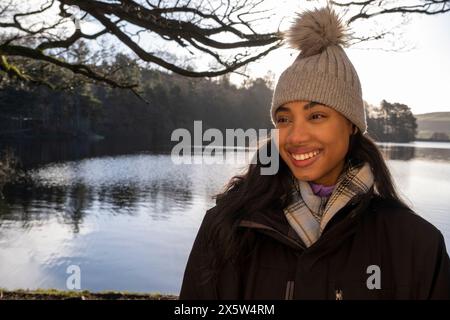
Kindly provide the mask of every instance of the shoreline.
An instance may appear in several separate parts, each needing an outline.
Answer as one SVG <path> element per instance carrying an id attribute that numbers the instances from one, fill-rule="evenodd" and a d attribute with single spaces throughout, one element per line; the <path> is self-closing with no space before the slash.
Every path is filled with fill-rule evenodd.
<path id="1" fill-rule="evenodd" d="M 140 293 L 121 291 L 111 291 L 91 292 L 87 290 L 73 291 L 66 290 L 48 289 L 25 290 L 25 289 L 12 290 L 0 289 L 0 300 L 178 300 L 178 296 L 174 295 L 157 293 Z"/>

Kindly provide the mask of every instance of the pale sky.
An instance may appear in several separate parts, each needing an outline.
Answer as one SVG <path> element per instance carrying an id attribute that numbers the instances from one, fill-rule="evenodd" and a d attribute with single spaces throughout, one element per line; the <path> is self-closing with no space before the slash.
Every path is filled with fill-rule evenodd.
<path id="1" fill-rule="evenodd" d="M 364 45 L 366 49 L 347 48 L 346 52 L 354 65 L 361 80 L 364 100 L 378 107 L 382 99 L 391 102 L 396 102 L 408 105 L 414 114 L 442 111 L 450 111 L 450 13 L 440 15 L 430 16 L 415 15 L 411 17 L 411 21 L 401 29 L 402 35 L 398 37 L 414 49 L 404 52 L 389 52 L 384 50 L 372 49 L 381 45 L 374 43 L 368 43 Z M 263 76 L 270 70 L 274 72 L 277 80 L 280 73 L 293 62 L 299 52 L 292 49 L 284 48 L 276 51 L 259 61 L 249 65 L 249 72 L 252 77 Z M 294 17 L 293 11 L 297 11 L 295 1 L 285 1 L 288 5 L 280 9 L 280 16 Z M 280 30 L 284 30 L 290 25 L 288 17 Z M 239 81 L 235 75 L 235 81 Z"/>

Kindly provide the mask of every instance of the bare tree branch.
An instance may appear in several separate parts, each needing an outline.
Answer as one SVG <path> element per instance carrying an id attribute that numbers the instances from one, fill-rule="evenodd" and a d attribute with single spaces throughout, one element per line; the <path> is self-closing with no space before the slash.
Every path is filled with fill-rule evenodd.
<path id="1" fill-rule="evenodd" d="M 389 6 L 389 3 L 386 4 L 384 0 L 368 0 L 359 2 L 335 1 L 330 1 L 331 4 L 340 7 L 355 8 L 359 9 L 359 13 L 351 17 L 347 22 L 350 24 L 359 19 L 368 19 L 376 16 L 396 13 L 411 14 L 416 14 L 435 15 L 450 12 L 450 0 L 432 0 L 410 1 L 416 4 L 410 5 L 397 4 Z"/>
<path id="2" fill-rule="evenodd" d="M 116 39 L 143 61 L 155 64 L 168 70 L 188 77 L 212 77 L 234 72 L 241 67 L 264 56 L 281 45 L 280 33 L 259 33 L 250 26 L 255 20 L 250 19 L 255 15 L 264 14 L 263 10 L 255 10 L 262 0 L 216 1 L 212 4 L 205 1 L 173 1 L 166 3 L 162 1 L 124 0 L 117 1 L 95 0 L 52 0 L 37 2 L 34 8 L 30 10 L 18 0 L 10 0 L 5 4 L 0 4 L 0 12 L 5 13 L 0 18 L 0 55 L 40 61 L 70 70 L 94 80 L 106 83 L 114 87 L 134 88 L 135 85 L 120 83 L 79 63 L 73 63 L 57 57 L 54 49 L 61 49 L 59 54 L 64 52 L 67 57 L 76 57 L 74 51 L 79 41 L 97 41 L 105 35 Z M 197 56 L 197 52 L 213 59 L 222 67 L 212 70 L 200 70 L 190 67 L 185 68 L 154 50 L 144 49 L 141 34 L 158 34 L 164 41 L 175 43 L 184 48 L 193 56 Z M 98 32 L 84 32 L 76 25 L 87 17 L 93 24 L 104 26 Z M 234 57 L 228 58 L 228 52 L 242 48 L 254 48 L 252 54 L 241 55 L 234 53 Z M 41 18 L 55 13 L 59 7 L 59 16 L 47 20 Z M 25 69 L 15 75 L 22 75 L 21 79 L 27 79 Z M 70 33 L 65 30 L 75 23 L 76 29 Z M 221 41 L 221 34 L 234 41 Z M 251 33 L 243 32 L 243 28 L 247 28 Z M 135 32 L 136 27 L 141 29 Z"/>
<path id="3" fill-rule="evenodd" d="M 130 50 L 142 62 L 147 62 L 178 74 L 191 77 L 211 77 L 223 75 L 232 72 L 239 73 L 238 69 L 280 47 L 282 42 L 280 34 L 277 30 L 261 32 L 257 23 L 272 17 L 270 10 L 264 8 L 264 0 L 113 0 L 33 0 L 33 2 L 24 2 L 20 0 L 3 0 L 0 4 L 0 54 L 5 60 L 0 71 L 23 80 L 36 81 L 21 66 L 13 66 L 6 58 L 21 58 L 44 63 L 66 69 L 95 81 L 102 82 L 114 87 L 136 89 L 136 84 L 124 83 L 119 79 L 114 79 L 115 71 L 103 75 L 96 66 L 99 60 L 98 55 L 84 55 L 84 59 L 78 58 L 80 43 L 86 43 L 87 48 L 93 48 L 106 39 L 112 40 L 120 46 L 120 50 Z M 415 14 L 434 15 L 450 12 L 450 0 L 412 0 L 407 3 L 382 0 L 332 0 L 331 3 L 352 13 L 349 19 L 350 23 L 367 20 L 381 15 L 398 14 L 408 15 Z M 161 43 L 184 49 L 183 54 L 203 63 L 205 69 L 183 65 L 184 57 L 177 59 L 174 51 L 157 50 Z M 354 37 L 354 43 L 377 40 L 389 35 L 389 31 L 377 32 Z M 153 35 L 159 36 L 158 43 L 148 39 Z M 207 67 L 204 61 L 214 63 L 215 68 Z"/>

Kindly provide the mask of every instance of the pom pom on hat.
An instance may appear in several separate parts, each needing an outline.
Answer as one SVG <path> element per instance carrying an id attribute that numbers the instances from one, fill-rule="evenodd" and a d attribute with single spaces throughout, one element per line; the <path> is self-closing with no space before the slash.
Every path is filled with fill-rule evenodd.
<path id="1" fill-rule="evenodd" d="M 290 29 L 285 33 L 285 37 L 289 45 L 293 48 L 300 50 L 303 57 L 307 57 L 312 55 L 319 54 L 329 46 L 336 45 L 345 46 L 347 41 L 346 27 L 333 9 L 327 6 L 323 8 L 310 11 L 309 10 L 298 14 Z"/>

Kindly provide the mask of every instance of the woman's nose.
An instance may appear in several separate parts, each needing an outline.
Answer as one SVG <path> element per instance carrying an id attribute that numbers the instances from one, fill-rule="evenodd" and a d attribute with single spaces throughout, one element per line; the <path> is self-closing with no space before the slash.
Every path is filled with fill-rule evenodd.
<path id="1" fill-rule="evenodd" d="M 297 145 L 310 140 L 310 132 L 306 123 L 301 121 L 296 121 L 290 126 L 289 131 L 287 137 L 287 141 L 290 145 L 291 144 Z"/>

